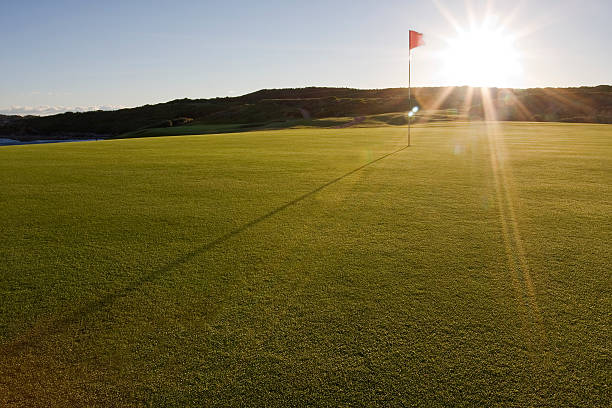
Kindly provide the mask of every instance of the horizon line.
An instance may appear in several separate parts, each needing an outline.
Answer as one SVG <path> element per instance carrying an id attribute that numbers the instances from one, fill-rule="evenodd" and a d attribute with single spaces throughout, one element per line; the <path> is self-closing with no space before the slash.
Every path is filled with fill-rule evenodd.
<path id="1" fill-rule="evenodd" d="M 185 100 L 208 100 L 232 98 L 238 98 L 253 94 L 258 92 L 270 90 L 289 90 L 312 89 L 338 89 L 368 91 L 397 90 L 408 89 L 406 86 L 398 87 L 372 88 L 358 88 L 338 86 L 316 86 L 269 88 L 263 88 L 253 91 L 236 95 L 215 96 L 204 98 L 198 98 L 180 97 L 163 101 L 155 102 L 149 102 L 139 105 L 134 105 L 128 106 L 103 104 L 105 105 L 73 106 L 73 107 L 58 105 L 54 106 L 48 105 L 40 105 L 36 106 L 26 105 L 14 105 L 8 108 L 0 109 L 0 115 L 7 116 L 18 116 L 22 117 L 33 116 L 43 117 L 63 114 L 68 113 L 82 113 L 104 111 L 108 112 L 126 109 L 132 109 L 144 106 L 162 104 L 174 101 Z M 595 85 L 557 86 L 521 87 L 482 86 L 460 85 L 418 86 L 413 86 L 412 89 L 456 88 L 525 90 L 548 89 L 574 89 L 587 88 L 608 87 L 612 86 L 612 84 L 599 84 Z"/>

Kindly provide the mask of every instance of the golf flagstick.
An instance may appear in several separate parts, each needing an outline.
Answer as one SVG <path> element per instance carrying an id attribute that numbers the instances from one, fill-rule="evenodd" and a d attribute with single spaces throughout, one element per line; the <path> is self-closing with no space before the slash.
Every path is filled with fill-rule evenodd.
<path id="1" fill-rule="evenodd" d="M 411 49 L 415 48 L 425 44 L 423 40 L 423 34 L 412 30 L 410 30 L 409 33 L 409 101 L 408 124 L 408 132 L 407 147 L 411 146 L 411 122 L 415 112 L 413 112 L 411 97 Z"/>
<path id="2" fill-rule="evenodd" d="M 411 49 L 409 46 L 409 103 L 408 124 L 408 131 L 407 146 L 409 147 L 411 144 L 411 126 L 412 112 L 411 91 Z"/>

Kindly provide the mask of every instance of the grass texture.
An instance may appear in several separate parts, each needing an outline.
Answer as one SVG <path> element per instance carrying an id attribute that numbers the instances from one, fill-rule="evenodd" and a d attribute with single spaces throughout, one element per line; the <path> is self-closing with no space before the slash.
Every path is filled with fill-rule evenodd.
<path id="1" fill-rule="evenodd" d="M 0 148 L 0 406 L 610 406 L 611 254 L 612 126 L 512 123 L 433 124 L 413 129 L 413 146 L 405 149 L 405 128 L 298 129 L 227 134 L 9 147 Z"/>

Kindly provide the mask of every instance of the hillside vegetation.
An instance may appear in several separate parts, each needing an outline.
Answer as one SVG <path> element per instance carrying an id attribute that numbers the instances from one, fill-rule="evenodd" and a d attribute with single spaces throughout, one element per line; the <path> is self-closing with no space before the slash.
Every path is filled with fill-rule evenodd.
<path id="1" fill-rule="evenodd" d="M 220 125 L 230 125 L 229 130 L 248 130 L 261 127 L 265 128 L 275 121 L 277 128 L 300 119 L 317 119 L 371 115 L 406 112 L 410 106 L 407 88 L 397 88 L 374 90 L 364 90 L 345 88 L 324 88 L 312 87 L 297 89 L 275 89 L 263 90 L 237 97 L 205 99 L 183 99 L 152 105 L 109 111 L 99 111 L 80 113 L 67 113 L 43 117 L 27 117 L 17 120 L 0 121 L 0 135 L 23 140 L 47 138 L 89 138 L 95 135 L 113 137 L 131 132 L 131 137 L 146 129 L 167 129 L 152 133 L 163 134 L 174 134 L 166 128 L 181 126 L 206 126 L 211 129 Z M 414 88 L 412 105 L 418 105 L 422 110 L 415 120 L 423 122 L 439 120 L 476 120 L 489 119 L 513 121 L 583 122 L 598 123 L 612 123 L 612 86 L 603 85 L 595 87 L 567 88 L 543 88 L 519 90 L 494 88 L 486 90 L 463 87 L 439 88 Z"/>

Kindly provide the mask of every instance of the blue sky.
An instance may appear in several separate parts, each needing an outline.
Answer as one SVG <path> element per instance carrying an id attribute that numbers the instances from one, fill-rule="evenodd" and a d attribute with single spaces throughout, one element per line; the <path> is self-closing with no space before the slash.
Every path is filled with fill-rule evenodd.
<path id="1" fill-rule="evenodd" d="M 612 53 L 610 49 L 612 5 L 611 0 L 545 0 L 489 1 L 485 0 L 357 1 L 237 1 L 140 1 L 3 1 L 0 16 L 0 37 L 2 41 L 0 72 L 0 113 L 41 113 L 141 105 L 186 97 L 197 98 L 238 95 L 264 88 L 327 86 L 366 88 L 402 87 L 407 85 L 407 32 L 411 28 L 425 33 L 427 45 L 414 51 L 413 86 L 463 85 L 461 77 L 445 75 L 442 69 L 449 39 L 458 37 L 456 30 L 447 17 L 451 16 L 460 27 L 469 28 L 469 9 L 476 24 L 487 15 L 497 15 L 501 21 L 514 16 L 503 31 L 512 36 L 522 69 L 514 77 L 505 79 L 497 85 L 519 87 L 595 85 L 612 83 Z"/>

